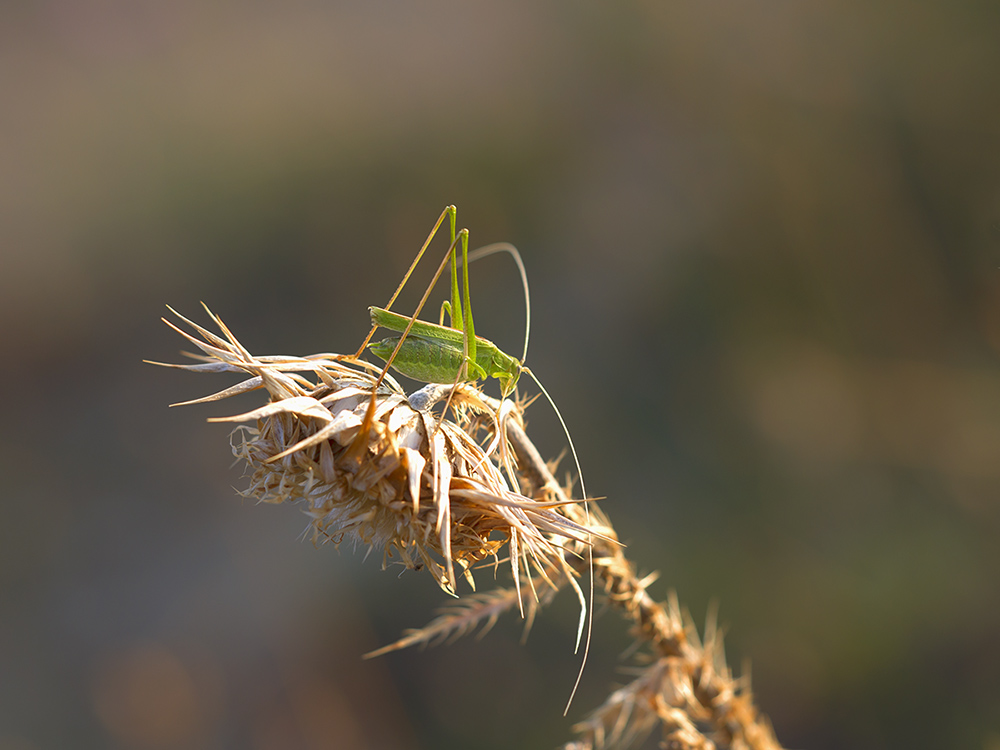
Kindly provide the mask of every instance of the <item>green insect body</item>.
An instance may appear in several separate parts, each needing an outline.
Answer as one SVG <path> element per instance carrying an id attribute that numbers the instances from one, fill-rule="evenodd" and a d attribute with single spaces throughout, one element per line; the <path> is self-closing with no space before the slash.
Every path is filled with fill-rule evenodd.
<path id="1" fill-rule="evenodd" d="M 522 370 L 522 364 L 487 339 L 475 337 L 475 360 L 466 357 L 465 331 L 416 320 L 392 362 L 392 368 L 403 375 L 422 382 L 445 384 L 493 377 L 499 380 L 504 398 L 513 391 Z M 373 324 L 402 332 L 410 319 L 373 306 L 370 310 Z M 399 337 L 394 335 L 368 347 L 371 352 L 384 361 L 388 361 L 399 342 Z M 468 363 L 464 377 L 459 377 L 462 366 Z"/>
<path id="2" fill-rule="evenodd" d="M 391 306 L 445 216 L 449 219 L 451 243 L 449 251 L 413 317 L 406 317 L 375 306 L 369 309 L 373 325 L 372 332 L 381 327 L 400 334 L 368 346 L 371 351 L 399 373 L 420 381 L 434 383 L 459 383 L 494 377 L 500 381 L 504 399 L 512 392 L 523 368 L 522 362 L 504 353 L 493 343 L 475 335 L 468 278 L 468 231 L 464 229 L 456 234 L 456 212 L 453 205 L 445 209 L 420 252 L 387 306 Z M 451 269 L 451 300 L 443 304 L 442 323 L 444 312 L 448 314 L 452 326 L 437 325 L 415 318 L 447 262 Z M 457 269 L 459 243 L 461 247 L 462 271 L 462 287 L 460 291 Z"/>

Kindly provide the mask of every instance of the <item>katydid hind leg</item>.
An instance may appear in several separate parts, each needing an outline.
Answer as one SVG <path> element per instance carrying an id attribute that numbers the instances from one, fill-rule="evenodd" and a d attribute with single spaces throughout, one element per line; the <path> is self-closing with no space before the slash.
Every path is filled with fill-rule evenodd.
<path id="1" fill-rule="evenodd" d="M 463 273 L 464 310 L 465 368 L 467 373 L 469 369 L 468 363 L 476 363 L 477 349 L 471 304 L 471 298 L 469 289 L 468 258 L 468 231 L 464 229 L 461 240 L 462 248 Z M 457 286 L 453 293 L 457 293 Z"/>
<path id="2" fill-rule="evenodd" d="M 450 304 L 446 303 L 446 309 L 450 318 L 450 327 L 460 330 L 464 330 L 462 303 L 459 293 L 459 289 L 457 273 L 457 261 L 455 221 L 452 219 L 450 232 L 451 290 Z"/>
<path id="3" fill-rule="evenodd" d="M 372 387 L 369 403 L 360 429 L 351 450 L 360 456 L 360 452 L 367 443 L 367 436 L 372 426 L 377 398 L 377 391 L 420 313 L 425 305 L 434 287 L 450 261 L 454 269 L 457 240 L 454 230 L 456 219 L 456 211 L 454 206 L 449 206 L 442 213 L 424 244 L 385 309 L 395 301 L 409 277 L 435 235 L 445 216 L 449 216 L 452 239 L 449 248 L 424 292 L 406 327 L 401 332 L 399 340 Z M 357 359 L 367 346 L 378 327 L 377 323 L 369 333 L 361 349 L 353 358 Z M 462 230 L 466 238 L 468 230 Z"/>
<path id="4" fill-rule="evenodd" d="M 389 310 L 401 292 L 435 236 L 446 216 L 450 218 L 451 234 L 451 242 L 454 243 L 455 225 L 458 210 L 453 204 L 445 208 L 440 215 L 395 291 L 383 309 Z M 350 359 L 358 359 L 363 354 L 378 326 L 374 324 L 358 350 Z"/>

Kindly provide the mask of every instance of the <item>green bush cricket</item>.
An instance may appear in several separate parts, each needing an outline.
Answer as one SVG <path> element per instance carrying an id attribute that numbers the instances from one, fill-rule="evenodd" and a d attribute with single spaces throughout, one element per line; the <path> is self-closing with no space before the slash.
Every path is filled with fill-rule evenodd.
<path id="1" fill-rule="evenodd" d="M 374 414 L 375 391 L 390 367 L 404 375 L 420 382 L 458 385 L 492 377 L 499 379 L 503 401 L 512 393 L 522 372 L 527 372 L 550 403 L 565 432 L 580 481 L 582 496 L 586 498 L 581 467 L 570 433 L 555 403 L 539 380 L 525 365 L 530 327 L 530 302 L 526 272 L 518 251 L 507 243 L 499 243 L 468 253 L 468 229 L 456 231 L 457 209 L 449 205 L 443 211 L 385 308 L 369 307 L 373 327 L 353 358 L 358 359 L 366 348 L 386 363 L 376 383 L 360 435 L 365 435 Z M 469 262 L 501 250 L 511 254 L 520 271 L 525 296 L 526 316 L 524 351 L 520 360 L 505 353 L 490 341 L 475 334 L 469 287 Z M 447 216 L 451 233 L 449 248 L 412 316 L 401 315 L 389 310 Z M 417 319 L 444 268 L 451 264 L 451 300 L 443 302 L 438 325 Z M 583 608 L 577 642 L 583 634 L 585 615 L 587 611 L 587 643 L 580 671 L 581 676 L 586 661 L 592 623 L 592 607 L 588 608 L 580 592 Z M 503 426 L 505 416 L 502 411 L 495 416 L 502 464 L 507 464 Z M 381 327 L 399 334 L 369 345 L 376 330 Z M 462 251 L 462 288 L 460 294 L 458 279 L 458 244 Z M 591 557 L 590 599 L 593 600 L 593 562 Z M 444 317 L 447 312 L 451 325 L 444 326 Z M 579 675 L 573 693 L 579 683 Z"/>
<path id="2" fill-rule="evenodd" d="M 385 308 L 369 307 L 373 328 L 354 357 L 360 357 L 366 347 L 403 375 L 427 383 L 455 383 L 495 377 L 500 380 L 502 394 L 505 399 L 513 390 L 523 368 L 523 361 L 506 354 L 490 341 L 475 335 L 468 281 L 468 232 L 465 228 L 456 234 L 456 208 L 449 205 L 441 215 L 401 283 Z M 449 218 L 450 232 L 449 250 L 413 316 L 403 316 L 389 310 L 445 218 Z M 417 319 L 432 288 L 449 262 L 451 266 L 451 301 L 442 303 L 441 323 L 435 324 Z M 505 250 L 512 253 L 524 273 L 517 250 L 505 244 L 487 247 L 473 253 L 472 260 L 498 250 Z M 380 326 L 400 334 L 369 346 L 372 335 Z M 457 246 L 460 242 L 462 247 L 462 293 L 459 292 Z M 445 312 L 450 317 L 451 326 L 443 325 Z"/>

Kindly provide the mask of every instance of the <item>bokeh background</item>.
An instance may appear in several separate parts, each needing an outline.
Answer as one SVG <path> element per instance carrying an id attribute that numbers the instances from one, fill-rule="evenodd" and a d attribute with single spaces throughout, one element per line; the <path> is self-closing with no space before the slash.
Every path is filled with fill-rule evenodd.
<path id="1" fill-rule="evenodd" d="M 524 647 L 515 617 L 481 640 L 362 662 L 359 655 L 428 620 L 445 599 L 426 575 L 381 569 L 380 556 L 301 541 L 305 520 L 294 507 L 258 507 L 237 497 L 226 428 L 204 419 L 252 408 L 260 399 L 169 410 L 167 404 L 210 393 L 232 381 L 141 365 L 141 358 L 177 361 L 184 342 L 158 320 L 166 302 L 205 323 L 204 299 L 255 354 L 353 351 L 368 329 L 366 306 L 385 301 L 443 206 L 454 202 L 476 245 L 506 239 L 521 247 L 533 288 L 533 332 L 528 362 L 552 391 L 573 431 L 587 479 L 644 571 L 660 570 L 655 596 L 673 588 L 698 621 L 718 601 L 732 664 L 750 660 L 757 699 L 789 748 L 1000 748 L 1000 5 L 994 2 L 694 1 L 219 3 L 104 0 L 41 0 L 0 9 L 0 421 L 0 749 L 70 748 L 551 748 L 569 738 L 569 726 L 605 697 L 630 639 L 612 610 L 597 619 L 591 664 L 568 719 L 560 715 L 579 662 L 571 655 L 576 605 L 568 597 L 542 616 Z M 501 255 L 472 267 L 477 328 L 509 351 L 520 351 L 524 310 L 514 267 Z M 546 454 L 559 455 L 565 443 L 547 406 L 536 404 L 529 428 Z"/>

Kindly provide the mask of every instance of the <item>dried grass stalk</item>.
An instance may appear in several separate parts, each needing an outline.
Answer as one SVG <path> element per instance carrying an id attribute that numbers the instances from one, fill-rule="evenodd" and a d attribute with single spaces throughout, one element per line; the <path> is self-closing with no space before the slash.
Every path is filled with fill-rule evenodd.
<path id="1" fill-rule="evenodd" d="M 662 747 L 680 749 L 723 748 L 765 750 L 780 748 L 766 719 L 756 712 L 748 682 L 735 679 L 725 663 L 721 639 L 710 619 L 703 642 L 673 595 L 665 606 L 654 602 L 645 590 L 655 577 L 638 578 L 609 520 L 593 502 L 587 510 L 568 496 L 524 432 L 521 405 L 506 405 L 503 429 L 494 420 L 500 405 L 468 383 L 452 393 L 448 418 L 434 414 L 431 407 L 449 396 L 451 386 L 428 386 L 408 396 L 389 375 L 379 388 L 373 424 L 362 435 L 365 413 L 380 368 L 331 353 L 300 357 L 250 355 L 219 318 L 208 311 L 222 338 L 172 311 L 198 335 L 192 335 L 165 321 L 202 352 L 188 355 L 201 363 L 185 365 L 153 363 L 198 372 L 235 372 L 247 377 L 242 383 L 185 404 L 215 401 L 257 389 L 267 390 L 269 403 L 244 414 L 209 420 L 244 423 L 234 431 L 233 453 L 245 462 L 250 480 L 243 494 L 269 503 L 298 502 L 310 518 L 314 538 L 339 544 L 344 541 L 383 551 L 383 565 L 395 560 L 410 569 L 426 569 L 446 592 L 456 596 L 458 574 L 475 589 L 472 567 L 488 559 L 498 566 L 504 553 L 514 585 L 467 597 L 442 612 L 433 622 L 369 656 L 412 645 L 444 642 L 476 630 L 487 631 L 502 613 L 519 606 L 528 628 L 537 611 L 567 584 L 583 599 L 577 580 L 585 568 L 589 545 L 602 594 L 632 622 L 636 643 L 645 646 L 632 682 L 613 692 L 601 707 L 574 728 L 579 736 L 566 750 L 626 748 L 661 727 Z M 517 458 L 517 474 L 505 476 L 493 458 L 508 453 L 507 440 Z"/>
<path id="2" fill-rule="evenodd" d="M 646 589 L 658 576 L 639 577 L 621 545 L 609 543 L 611 524 L 593 503 L 589 512 L 605 533 L 593 540 L 594 568 L 607 599 L 633 624 L 632 632 L 637 644 L 646 646 L 638 660 L 647 662 L 631 683 L 613 692 L 601 707 L 573 729 L 582 737 L 566 745 L 564 750 L 592 750 L 627 747 L 647 736 L 659 723 L 663 736 L 662 747 L 678 750 L 701 750 L 728 748 L 732 750 L 779 750 L 780 746 L 766 717 L 755 708 L 749 679 L 736 679 L 726 664 L 722 637 L 716 627 L 714 614 L 709 617 L 703 640 L 699 640 L 694 622 L 681 609 L 673 592 L 665 605 L 652 600 Z M 511 426 L 508 433 L 522 473 L 530 485 L 541 488 L 557 502 L 567 499 L 547 465 L 520 426 Z M 564 507 L 570 518 L 582 512 L 578 505 Z"/>

